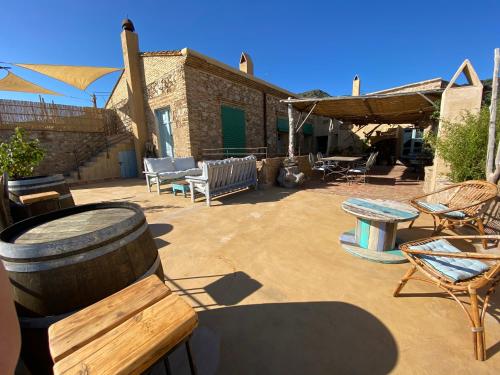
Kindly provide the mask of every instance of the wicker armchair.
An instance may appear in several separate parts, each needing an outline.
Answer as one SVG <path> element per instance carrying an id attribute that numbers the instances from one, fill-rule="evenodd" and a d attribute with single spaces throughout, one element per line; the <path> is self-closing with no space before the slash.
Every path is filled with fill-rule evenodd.
<path id="1" fill-rule="evenodd" d="M 471 324 L 475 354 L 476 360 L 485 360 L 486 356 L 485 345 L 484 318 L 490 297 L 494 292 L 496 284 L 500 281 L 500 255 L 492 254 L 462 252 L 450 243 L 446 239 L 485 239 L 500 240 L 500 235 L 493 235 L 489 236 L 443 236 L 414 241 L 403 244 L 399 247 L 411 263 L 411 267 L 404 276 L 394 292 L 394 296 L 398 297 L 408 280 L 413 279 L 436 285 L 451 296 L 460 306 L 466 314 Z M 470 299 L 470 307 L 457 297 L 466 292 Z M 481 309 L 479 306 L 478 292 L 484 289 L 486 290 Z M 412 275 L 417 271 L 421 271 L 424 277 L 416 277 Z"/>
<path id="2" fill-rule="evenodd" d="M 410 204 L 421 212 L 432 215 L 434 222 L 434 235 L 438 234 L 445 229 L 452 229 L 459 224 L 461 226 L 466 225 L 475 228 L 481 235 L 485 234 L 483 223 L 481 216 L 488 203 L 497 197 L 497 185 L 484 181 L 473 180 L 451 185 L 442 189 L 411 199 Z M 430 203 L 421 199 L 455 189 L 455 190 L 444 203 Z M 487 240 L 483 240 L 483 247 L 486 248 L 487 244 Z M 414 222 L 413 220 L 408 227 L 411 228 Z"/>

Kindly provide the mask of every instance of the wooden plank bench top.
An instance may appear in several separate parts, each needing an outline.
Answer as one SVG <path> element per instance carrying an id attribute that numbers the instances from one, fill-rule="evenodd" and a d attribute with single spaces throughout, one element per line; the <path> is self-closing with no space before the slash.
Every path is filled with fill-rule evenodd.
<path id="1" fill-rule="evenodd" d="M 153 275 L 133 285 L 52 325 L 49 329 L 49 343 L 50 351 L 55 363 L 54 374 L 141 374 L 192 333 L 198 322 L 197 315 L 193 308 L 177 295 L 172 293 L 156 276 Z"/>
<path id="2" fill-rule="evenodd" d="M 42 201 L 54 199 L 59 199 L 60 195 L 58 192 L 54 191 L 46 191 L 48 192 L 43 192 L 39 193 L 24 195 L 19 196 L 21 203 L 26 204 L 31 204 Z"/>

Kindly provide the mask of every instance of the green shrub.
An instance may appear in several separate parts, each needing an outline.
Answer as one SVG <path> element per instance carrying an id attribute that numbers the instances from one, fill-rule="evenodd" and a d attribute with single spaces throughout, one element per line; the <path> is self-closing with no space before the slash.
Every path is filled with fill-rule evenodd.
<path id="1" fill-rule="evenodd" d="M 441 136 L 435 140 L 435 145 L 439 154 L 450 166 L 449 178 L 454 182 L 459 182 L 476 179 L 484 180 L 486 178 L 485 173 L 485 168 L 487 148 L 489 119 L 489 109 L 484 106 L 478 114 L 466 113 L 460 122 L 448 123 L 444 123 Z M 500 134 L 500 117 L 497 121 L 497 144 Z"/>
<path id="2" fill-rule="evenodd" d="M 32 176 L 35 167 L 42 161 L 45 154 L 44 150 L 39 145 L 39 139 L 29 140 L 25 138 L 25 129 L 16 128 L 14 133 L 8 142 L 0 144 L 0 171 L 8 173 L 10 179 L 15 179 Z"/>

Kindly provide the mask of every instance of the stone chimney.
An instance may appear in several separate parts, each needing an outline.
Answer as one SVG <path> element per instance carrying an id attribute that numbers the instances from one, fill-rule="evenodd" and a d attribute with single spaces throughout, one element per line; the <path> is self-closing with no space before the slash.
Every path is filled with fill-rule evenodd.
<path id="1" fill-rule="evenodd" d="M 254 74 L 254 69 L 253 62 L 251 58 L 247 53 L 243 52 L 242 53 L 240 58 L 239 67 L 240 71 L 252 75 Z"/>
<path id="2" fill-rule="evenodd" d="M 360 80 L 358 76 L 359 75 L 355 75 L 354 80 L 353 78 L 352 89 L 352 96 L 359 96 L 360 94 Z"/>
<path id="3" fill-rule="evenodd" d="M 145 110 L 143 88 L 141 76 L 142 76 L 138 37 L 133 24 L 131 20 L 125 19 L 122 24 L 121 40 L 124 64 L 124 74 L 126 79 L 129 97 L 128 102 L 134 138 L 134 142 L 138 172 L 142 170 L 142 161 L 145 150 L 145 144 L 148 139 L 148 134 L 145 116 Z"/>

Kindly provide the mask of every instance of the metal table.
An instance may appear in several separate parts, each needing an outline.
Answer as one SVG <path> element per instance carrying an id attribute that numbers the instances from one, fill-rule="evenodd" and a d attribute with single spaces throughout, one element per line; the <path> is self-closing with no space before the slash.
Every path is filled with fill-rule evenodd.
<path id="1" fill-rule="evenodd" d="M 334 174 L 340 175 L 341 178 L 348 180 L 347 175 L 348 170 L 351 168 L 352 164 L 359 161 L 364 158 L 361 156 L 333 156 L 329 157 L 325 157 L 320 159 L 320 161 L 329 162 L 340 164 L 340 163 L 347 164 L 347 167 L 340 167 L 340 169 L 331 169 L 329 173 L 327 173 L 325 177 Z"/>
<path id="2" fill-rule="evenodd" d="M 361 156 L 333 156 L 329 157 L 325 157 L 320 159 L 322 161 L 332 161 L 344 163 L 353 163 L 361 160 L 364 158 Z"/>
<path id="3" fill-rule="evenodd" d="M 396 247 L 396 235 L 398 222 L 413 221 L 419 216 L 419 212 L 409 205 L 404 203 L 390 200 L 374 199 L 351 198 L 342 203 L 342 210 L 353 215 L 357 218 L 356 230 L 343 233 L 340 240 L 345 250 L 357 256 L 371 260 L 386 263 L 399 263 L 407 261 Z"/>

